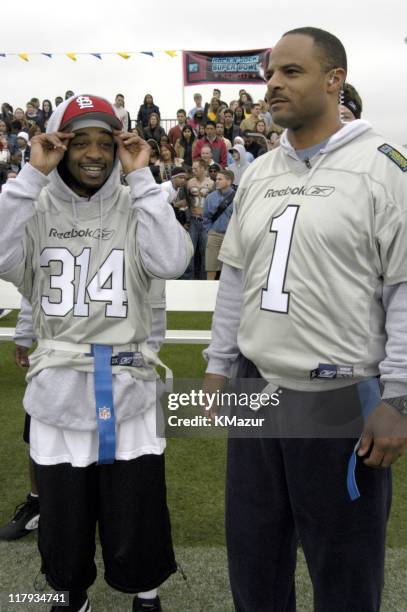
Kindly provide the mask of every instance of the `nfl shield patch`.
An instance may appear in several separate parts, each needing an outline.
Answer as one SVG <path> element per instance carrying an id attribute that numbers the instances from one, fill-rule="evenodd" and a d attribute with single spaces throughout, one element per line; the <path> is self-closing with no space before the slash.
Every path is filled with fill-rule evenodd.
<path id="1" fill-rule="evenodd" d="M 99 409 L 99 418 L 103 420 L 109 420 L 111 417 L 111 411 L 109 407 L 104 406 L 100 408 Z"/>

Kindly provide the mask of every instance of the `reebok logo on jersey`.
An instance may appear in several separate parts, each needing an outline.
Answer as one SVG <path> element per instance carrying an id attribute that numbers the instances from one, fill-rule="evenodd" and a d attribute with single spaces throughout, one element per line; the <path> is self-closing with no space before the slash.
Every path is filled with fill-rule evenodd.
<path id="1" fill-rule="evenodd" d="M 385 143 L 378 148 L 378 152 L 379 151 L 384 154 L 400 168 L 403 172 L 407 172 L 407 161 L 406 157 L 393 147 L 390 145 Z"/>
<path id="2" fill-rule="evenodd" d="M 315 196 L 326 197 L 330 196 L 335 190 L 335 187 L 329 186 L 320 186 L 314 185 L 316 186 L 309 187 L 306 191 L 305 195 Z"/>
<path id="3" fill-rule="evenodd" d="M 313 185 L 315 186 L 307 187 L 303 186 L 299 187 L 288 187 L 281 189 L 277 190 L 273 189 L 268 189 L 265 194 L 264 198 L 280 197 L 291 194 L 292 195 L 298 195 L 326 197 L 330 196 L 335 191 L 335 187 L 331 186 L 325 186 Z"/>
<path id="4" fill-rule="evenodd" d="M 83 230 L 76 229 L 74 228 L 68 231 L 64 232 L 60 232 L 55 228 L 50 228 L 49 237 L 54 237 L 60 239 L 83 238 L 90 238 L 99 239 L 100 235 L 100 228 L 92 229 L 88 228 Z M 102 234 L 101 236 L 102 240 L 109 240 L 114 234 L 115 230 L 102 229 Z"/>

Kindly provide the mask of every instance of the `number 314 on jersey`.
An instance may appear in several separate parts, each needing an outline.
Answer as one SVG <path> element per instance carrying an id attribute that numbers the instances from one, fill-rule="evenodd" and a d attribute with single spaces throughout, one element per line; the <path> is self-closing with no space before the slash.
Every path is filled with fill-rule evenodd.
<path id="1" fill-rule="evenodd" d="M 73 310 L 73 315 L 79 317 L 89 317 L 89 302 L 102 302 L 106 303 L 105 312 L 105 317 L 125 318 L 127 314 L 127 295 L 124 279 L 124 251 L 120 249 L 113 249 L 99 267 L 96 273 L 90 275 L 92 253 L 92 249 L 88 247 L 84 248 L 80 254 L 75 257 L 67 248 L 47 247 L 40 254 L 40 266 L 48 275 L 48 289 L 42 288 L 41 307 L 44 313 L 49 316 L 64 317 Z"/>

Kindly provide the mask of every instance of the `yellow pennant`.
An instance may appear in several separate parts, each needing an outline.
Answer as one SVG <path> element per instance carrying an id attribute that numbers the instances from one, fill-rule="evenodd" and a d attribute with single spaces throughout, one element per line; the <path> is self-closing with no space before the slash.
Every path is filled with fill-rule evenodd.
<path id="1" fill-rule="evenodd" d="M 130 55 L 128 53 L 124 52 L 117 52 L 118 55 L 124 59 L 129 59 L 130 57 Z"/>
<path id="2" fill-rule="evenodd" d="M 23 53 L 19 53 L 18 55 L 20 58 L 21 59 L 27 62 L 29 61 L 28 57 L 28 53 L 27 53 L 21 52 Z"/>
<path id="3" fill-rule="evenodd" d="M 71 52 L 70 53 L 66 53 L 67 57 L 74 61 L 77 61 L 77 58 L 75 53 Z"/>
<path id="4" fill-rule="evenodd" d="M 165 53 L 169 55 L 171 57 L 175 57 L 177 56 L 177 52 L 174 50 L 166 50 Z"/>

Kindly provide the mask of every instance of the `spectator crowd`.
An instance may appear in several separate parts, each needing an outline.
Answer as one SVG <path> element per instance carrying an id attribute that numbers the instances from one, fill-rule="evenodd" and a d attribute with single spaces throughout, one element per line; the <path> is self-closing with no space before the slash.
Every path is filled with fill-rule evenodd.
<path id="1" fill-rule="evenodd" d="M 273 124 L 267 103 L 263 100 L 255 102 L 249 93 L 242 88 L 239 92 L 239 97 L 228 104 L 221 99 L 221 91 L 215 87 L 210 101 L 204 102 L 201 93 L 194 94 L 194 106 L 191 110 L 179 109 L 176 113 L 176 124 L 166 130 L 161 123 L 161 113 L 151 94 L 146 94 L 136 117 L 132 120 L 126 108 L 124 94 L 116 94 L 114 106 L 125 130 L 135 132 L 149 143 L 151 149 L 150 168 L 157 183 L 162 184 L 178 220 L 190 233 L 194 246 L 195 256 L 183 278 L 190 279 L 217 278 L 221 266 L 216 257 L 232 211 L 233 201 L 231 197 L 249 163 L 259 156 L 278 145 L 278 140 L 282 130 Z M 14 178 L 30 158 L 30 142 L 34 135 L 45 131 L 53 109 L 52 100 L 31 98 L 24 108 L 14 108 L 7 102 L 2 103 L 0 117 L 0 185 Z M 213 219 L 214 200 L 220 204 L 225 197 L 229 202 L 223 213 Z M 208 235 L 210 244 L 209 261 L 205 263 Z M 54 102 L 56 107 L 63 101 L 63 97 L 56 97 Z M 69 90 L 65 94 L 65 100 L 75 94 Z M 218 192 L 214 199 L 209 197 L 213 192 Z M 175 123 L 167 120 L 165 125 Z M 219 174 L 227 168 L 229 172 Z M 213 248 L 214 238 L 217 246 Z"/>
<path id="2" fill-rule="evenodd" d="M 221 90 L 214 88 L 210 101 L 204 102 L 201 93 L 194 94 L 194 107 L 187 111 L 181 108 L 176 111 L 176 119 L 162 121 L 160 110 L 149 93 L 145 95 L 136 118 L 132 119 L 125 105 L 124 95 L 120 93 L 116 95 L 114 104 L 115 110 L 123 125 L 124 130 L 135 132 L 150 144 L 150 169 L 155 179 L 167 193 L 169 202 L 173 207 L 178 221 L 189 231 L 194 247 L 194 257 L 183 277 L 187 279 L 211 279 L 219 277 L 220 265 L 217 257 L 233 206 L 233 195 L 246 169 L 253 160 L 279 145 L 282 129 L 273 123 L 267 102 L 263 100 L 254 101 L 250 94 L 242 88 L 237 97 L 228 104 L 221 99 Z M 7 102 L 2 103 L 0 117 L 0 188 L 8 180 L 14 179 L 30 158 L 30 142 L 35 135 L 45 131 L 53 109 L 52 101 L 45 99 L 41 104 L 38 98 L 31 98 L 24 108 L 14 108 Z M 55 97 L 55 107 L 62 103 L 63 97 Z M 361 105 L 360 98 L 351 94 L 353 102 Z M 65 94 L 65 100 L 75 94 L 69 89 Z M 353 107 L 349 106 L 344 112 L 351 112 Z M 166 132 L 166 125 L 173 125 Z M 219 205 L 222 211 L 218 214 Z"/>

